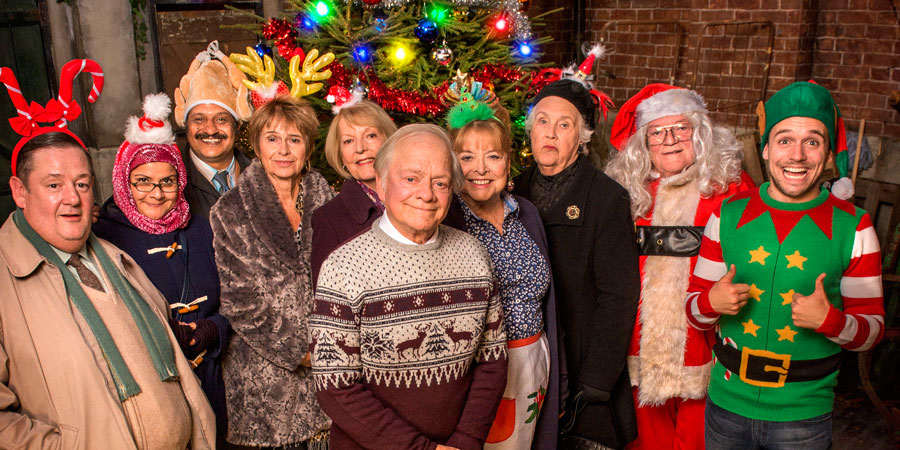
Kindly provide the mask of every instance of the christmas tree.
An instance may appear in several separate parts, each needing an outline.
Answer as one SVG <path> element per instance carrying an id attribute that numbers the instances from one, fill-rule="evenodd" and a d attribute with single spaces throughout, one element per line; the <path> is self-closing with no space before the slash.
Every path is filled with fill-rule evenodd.
<path id="1" fill-rule="evenodd" d="M 407 0 L 291 0 L 295 8 L 278 18 L 267 19 L 254 15 L 255 23 L 241 27 L 256 31 L 261 37 L 260 42 L 246 55 L 231 56 L 253 81 L 271 92 L 287 92 L 287 86 L 297 89 L 297 78 L 305 78 L 305 97 L 319 113 L 322 124 L 317 142 L 320 150 L 331 118 L 331 106 L 326 97 L 361 95 L 380 105 L 394 118 L 397 125 L 426 121 L 444 125 L 445 114 L 463 88 L 471 90 L 471 85 L 492 91 L 511 115 L 513 140 L 517 147 L 512 166 L 513 176 L 519 173 L 523 160 L 530 155 L 525 139 L 524 120 L 528 99 L 551 80 L 538 62 L 541 46 L 551 38 L 536 38 L 531 27 L 541 25 L 540 19 L 556 10 L 528 19 L 527 0 L 460 0 L 415 2 Z M 338 177 L 325 161 L 323 152 L 319 151 L 312 157 L 313 166 L 334 183 Z"/>

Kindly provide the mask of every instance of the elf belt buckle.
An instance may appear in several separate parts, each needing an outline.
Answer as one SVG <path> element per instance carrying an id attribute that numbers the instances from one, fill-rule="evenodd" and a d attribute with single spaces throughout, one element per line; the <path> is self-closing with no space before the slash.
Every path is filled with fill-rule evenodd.
<path id="1" fill-rule="evenodd" d="M 777 354 L 773 352 L 765 350 L 755 350 L 744 347 L 742 350 L 741 361 L 739 372 L 740 379 L 746 383 L 754 386 L 765 387 L 783 387 L 787 378 L 791 355 Z"/>

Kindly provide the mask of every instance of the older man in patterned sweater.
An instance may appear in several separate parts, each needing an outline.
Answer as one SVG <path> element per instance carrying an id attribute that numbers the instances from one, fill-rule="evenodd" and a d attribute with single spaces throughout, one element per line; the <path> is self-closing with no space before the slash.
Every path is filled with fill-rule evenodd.
<path id="1" fill-rule="evenodd" d="M 707 449 L 786 448 L 825 449 L 831 447 L 831 415 L 841 348 L 859 352 L 871 348 L 881 338 L 883 323 L 880 253 L 877 238 L 869 218 L 863 211 L 819 188 L 817 183 L 830 149 L 845 150 L 841 117 L 828 90 L 812 82 L 798 82 L 779 91 L 764 105 L 763 156 L 772 182 L 725 200 L 708 222 L 686 302 L 689 323 L 700 330 L 719 326 L 714 350 L 716 358 L 708 392 L 705 423 Z M 838 154 L 838 162 L 848 160 Z"/>
<path id="2" fill-rule="evenodd" d="M 376 182 L 386 213 L 367 231 L 333 252 L 322 266 L 316 290 L 314 312 L 310 319 L 312 364 L 320 406 L 333 420 L 330 446 L 335 449 L 482 449 L 506 383 L 506 341 L 500 300 L 492 275 L 489 255 L 476 239 L 461 231 L 439 225 L 448 211 L 452 188 L 461 184 L 461 174 L 446 133 L 434 124 L 405 126 L 387 141 L 375 160 Z"/>

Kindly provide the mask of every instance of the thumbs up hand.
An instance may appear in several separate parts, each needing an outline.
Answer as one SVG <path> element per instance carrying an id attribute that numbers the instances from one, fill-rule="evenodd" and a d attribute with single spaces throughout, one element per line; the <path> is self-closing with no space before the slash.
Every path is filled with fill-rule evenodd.
<path id="1" fill-rule="evenodd" d="M 749 285 L 742 283 L 734 284 L 733 281 L 736 271 L 735 267 L 732 263 L 728 272 L 710 288 L 709 297 L 712 308 L 719 314 L 724 315 L 736 315 L 747 302 L 750 288 Z"/>
<path id="2" fill-rule="evenodd" d="M 824 291 L 823 281 L 827 274 L 822 273 L 816 279 L 814 292 L 808 296 L 795 293 L 791 304 L 793 325 L 800 327 L 814 330 L 819 328 L 824 322 L 830 309 L 831 305 Z"/>

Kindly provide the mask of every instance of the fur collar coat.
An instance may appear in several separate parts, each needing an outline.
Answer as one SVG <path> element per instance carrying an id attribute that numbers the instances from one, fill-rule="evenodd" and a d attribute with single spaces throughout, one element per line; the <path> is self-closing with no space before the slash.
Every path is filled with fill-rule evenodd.
<path id="1" fill-rule="evenodd" d="M 237 186 L 228 192 L 213 206 L 210 219 L 214 234 L 214 250 L 221 282 L 221 313 L 229 320 L 234 331 L 223 361 L 229 427 L 227 438 L 228 443 L 250 446 L 281 446 L 306 441 L 331 423 L 316 403 L 310 368 L 300 365 L 308 351 L 308 320 L 313 295 L 310 272 L 311 220 L 313 211 L 335 196 L 322 175 L 312 171 L 303 176 L 303 211 L 299 234 L 292 229 L 270 181 L 257 159 L 243 173 Z"/>

